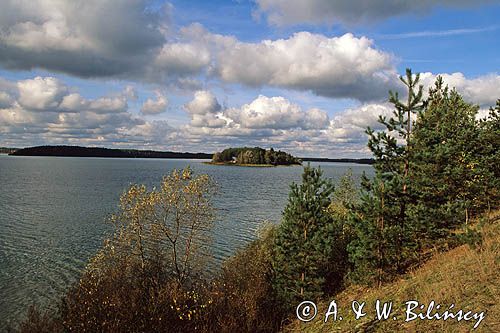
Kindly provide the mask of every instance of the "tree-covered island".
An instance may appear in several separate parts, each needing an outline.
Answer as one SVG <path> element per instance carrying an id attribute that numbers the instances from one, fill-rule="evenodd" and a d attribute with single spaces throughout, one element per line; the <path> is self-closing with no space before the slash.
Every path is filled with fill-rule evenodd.
<path id="1" fill-rule="evenodd" d="M 241 147 L 237 148 L 228 148 L 220 152 L 216 152 L 213 156 L 211 164 L 224 165 L 256 166 L 300 165 L 303 163 L 300 159 L 280 150 L 276 151 L 272 148 L 267 150 L 259 147 L 250 148 L 248 147 Z"/>

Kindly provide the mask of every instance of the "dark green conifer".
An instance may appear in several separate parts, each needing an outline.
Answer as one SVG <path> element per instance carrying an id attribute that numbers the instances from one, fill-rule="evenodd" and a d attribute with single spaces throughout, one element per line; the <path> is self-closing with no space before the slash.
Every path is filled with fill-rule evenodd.
<path id="1" fill-rule="evenodd" d="M 331 196 L 334 190 L 332 181 L 322 178 L 322 170 L 306 166 L 302 178 L 302 185 L 292 184 L 288 202 L 284 211 L 283 220 L 278 229 L 275 244 L 275 255 L 273 261 L 273 268 L 275 273 L 274 280 L 275 289 L 282 301 L 289 306 L 303 299 L 315 299 L 323 294 L 327 282 L 325 278 L 333 254 L 335 250 L 335 238 L 341 231 L 335 228 L 332 216 L 327 209 L 331 202 Z"/>
<path id="2" fill-rule="evenodd" d="M 405 270 L 415 256 L 416 244 L 415 234 L 416 226 L 410 222 L 407 210 L 411 197 L 410 180 L 411 176 L 410 161 L 412 155 L 411 136 L 414 118 L 423 109 L 422 96 L 422 87 L 419 83 L 419 74 L 414 76 L 408 68 L 405 77 L 399 77 L 407 88 L 407 100 L 406 104 L 400 101 L 397 93 L 390 92 L 390 102 L 394 104 L 395 109 L 391 118 L 379 117 L 379 122 L 386 127 L 385 131 L 376 132 L 369 128 L 366 130 L 369 137 L 368 146 L 374 156 L 375 179 L 370 182 L 366 177 L 362 184 L 364 189 L 359 210 L 353 214 L 353 225 L 358 238 L 349 245 L 350 258 L 355 266 L 354 277 L 369 282 L 374 276 L 379 282 Z"/>

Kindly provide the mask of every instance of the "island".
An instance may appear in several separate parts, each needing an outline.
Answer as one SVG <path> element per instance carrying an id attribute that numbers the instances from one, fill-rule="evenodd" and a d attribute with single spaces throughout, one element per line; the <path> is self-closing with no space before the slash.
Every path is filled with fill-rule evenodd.
<path id="1" fill-rule="evenodd" d="M 241 147 L 237 148 L 228 148 L 220 152 L 216 152 L 213 156 L 210 164 L 221 165 L 253 166 L 281 166 L 300 165 L 303 163 L 300 159 L 280 150 L 276 151 L 272 148 L 267 150 L 259 147 L 255 147 L 251 148 L 247 147 Z"/>

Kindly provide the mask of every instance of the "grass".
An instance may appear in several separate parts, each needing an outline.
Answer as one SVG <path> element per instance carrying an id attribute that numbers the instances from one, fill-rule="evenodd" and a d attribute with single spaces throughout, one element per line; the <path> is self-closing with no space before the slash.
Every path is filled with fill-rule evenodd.
<path id="1" fill-rule="evenodd" d="M 436 320 L 416 320 L 405 322 L 406 301 L 413 300 L 426 305 L 433 300 L 441 305 L 440 313 L 449 308 L 450 304 L 455 303 L 454 312 L 460 310 L 478 312 L 485 311 L 485 317 L 475 331 L 480 332 L 500 332 L 500 210 L 490 214 L 482 230 L 483 234 L 483 242 L 479 249 L 474 249 L 467 245 L 460 246 L 444 253 L 437 254 L 423 265 L 396 281 L 378 288 L 366 288 L 359 286 L 351 286 L 341 293 L 329 299 L 318 303 L 318 315 L 313 321 L 306 323 L 295 321 L 286 327 L 285 332 L 454 332 L 471 332 L 476 321 Z M 378 298 L 383 302 L 393 301 L 393 311 L 389 320 L 374 320 L 375 312 L 375 302 Z M 330 300 L 336 300 L 342 321 L 333 321 L 331 317 L 325 324 L 324 319 Z M 350 306 L 353 300 L 366 301 L 365 308 L 368 315 L 356 321 Z M 393 320 L 392 316 L 396 316 L 398 320 Z M 425 314 L 426 308 L 421 311 Z"/>

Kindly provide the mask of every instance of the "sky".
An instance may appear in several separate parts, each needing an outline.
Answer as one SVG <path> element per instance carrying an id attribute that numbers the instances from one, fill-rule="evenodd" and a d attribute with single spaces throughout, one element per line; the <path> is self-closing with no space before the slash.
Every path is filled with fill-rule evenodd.
<path id="1" fill-rule="evenodd" d="M 442 76 L 446 84 L 457 89 L 466 100 L 486 111 L 500 96 L 500 0 L 428 0 L 412 1 L 390 0 L 235 0 L 231 1 L 61 0 L 0 0 L 0 146 L 15 147 L 56 144 L 198 152 L 213 152 L 232 146 L 257 146 L 284 150 L 299 156 L 340 158 L 369 156 L 365 127 L 381 129 L 377 121 L 379 115 L 391 115 L 393 108 L 387 102 L 389 90 L 405 94 L 399 78 L 408 67 L 418 74 L 425 90 L 432 86 L 437 76 Z"/>

